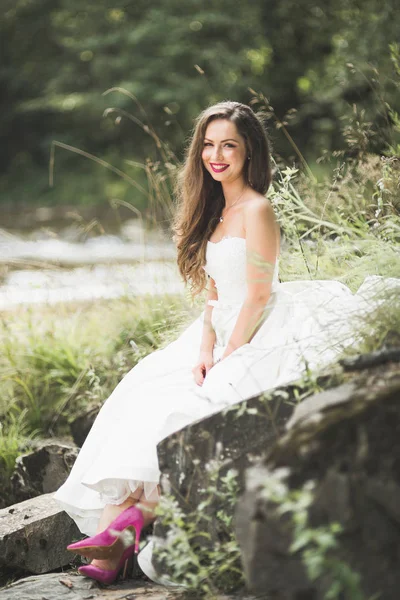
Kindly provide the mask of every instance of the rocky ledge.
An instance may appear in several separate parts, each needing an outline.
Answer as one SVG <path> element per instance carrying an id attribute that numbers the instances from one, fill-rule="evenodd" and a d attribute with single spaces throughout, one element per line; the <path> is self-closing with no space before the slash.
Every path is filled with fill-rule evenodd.
<path id="1" fill-rule="evenodd" d="M 236 533 L 240 543 L 247 584 L 253 593 L 271 594 L 281 600 L 322 600 L 330 589 L 337 589 L 333 597 L 349 599 L 381 598 L 385 600 L 398 600 L 400 585 L 399 557 L 400 543 L 400 364 L 393 360 L 359 372 L 339 387 L 316 394 L 299 404 L 287 425 L 287 431 L 267 453 L 264 459 L 247 471 L 246 491 L 238 504 L 236 516 Z M 307 521 L 300 523 L 301 501 L 307 506 Z"/>

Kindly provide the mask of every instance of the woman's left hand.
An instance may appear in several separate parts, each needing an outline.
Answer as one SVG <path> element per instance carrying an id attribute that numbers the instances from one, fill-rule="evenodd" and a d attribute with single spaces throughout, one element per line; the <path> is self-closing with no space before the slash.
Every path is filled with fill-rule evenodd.
<path id="1" fill-rule="evenodd" d="M 214 365 L 212 351 L 208 352 L 201 352 L 197 364 L 193 367 L 192 371 L 196 384 L 201 386 L 203 383 L 206 376 L 209 371 Z"/>

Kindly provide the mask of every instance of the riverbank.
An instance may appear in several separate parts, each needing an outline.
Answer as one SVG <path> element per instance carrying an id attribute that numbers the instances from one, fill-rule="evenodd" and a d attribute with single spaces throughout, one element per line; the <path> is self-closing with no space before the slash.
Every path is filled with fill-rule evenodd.
<path id="1" fill-rule="evenodd" d="M 57 221 L 53 209 L 42 208 L 43 212 L 49 210 L 47 226 L 40 227 L 34 219 L 30 229 L 24 229 L 20 216 L 15 220 L 14 229 L 0 229 L 0 312 L 23 304 L 53 303 L 94 300 L 130 295 L 182 293 L 183 287 L 175 264 L 176 250 L 171 240 L 159 229 L 155 230 L 144 226 L 140 220 L 131 218 L 119 224 L 118 230 L 109 221 L 107 227 L 98 220 L 87 223 L 83 216 L 81 223 L 71 222 L 64 213 L 64 221 Z"/>

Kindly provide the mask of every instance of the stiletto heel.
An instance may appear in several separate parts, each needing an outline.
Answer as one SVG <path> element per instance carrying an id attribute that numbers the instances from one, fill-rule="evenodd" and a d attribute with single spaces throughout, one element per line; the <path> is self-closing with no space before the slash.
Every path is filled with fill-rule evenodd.
<path id="1" fill-rule="evenodd" d="M 83 575 L 104 584 L 109 584 L 114 583 L 123 567 L 123 578 L 125 578 L 129 561 L 135 552 L 135 546 L 133 545 L 124 551 L 120 559 L 116 568 L 112 570 L 105 570 L 89 564 L 79 567 L 78 572 Z"/>
<path id="2" fill-rule="evenodd" d="M 122 575 L 122 579 L 126 579 L 126 577 L 128 566 L 128 562 L 130 561 L 126 560 L 125 559 L 124 567 Z"/>
<path id="3" fill-rule="evenodd" d="M 135 506 L 131 506 L 124 511 L 102 532 L 94 536 L 69 545 L 67 550 L 81 555 L 90 559 L 106 559 L 111 557 L 120 551 L 120 543 L 125 548 L 133 547 L 134 553 L 138 553 L 139 547 L 140 537 L 144 521 L 142 512 Z M 127 540 L 127 532 L 132 534 L 134 531 L 134 542 L 130 542 L 132 538 Z"/>
<path id="4" fill-rule="evenodd" d="M 129 573 L 131 573 L 132 575 L 134 565 L 133 558 L 133 554 L 130 556 L 125 561 L 122 575 L 122 579 L 126 579 Z"/>

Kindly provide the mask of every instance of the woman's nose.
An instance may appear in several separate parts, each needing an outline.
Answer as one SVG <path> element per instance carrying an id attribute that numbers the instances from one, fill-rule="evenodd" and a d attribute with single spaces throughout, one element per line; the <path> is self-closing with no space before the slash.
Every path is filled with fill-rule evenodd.
<path id="1" fill-rule="evenodd" d="M 221 158 L 222 154 L 222 150 L 221 146 L 217 145 L 215 145 L 214 148 L 214 152 L 213 154 L 215 158 Z"/>

